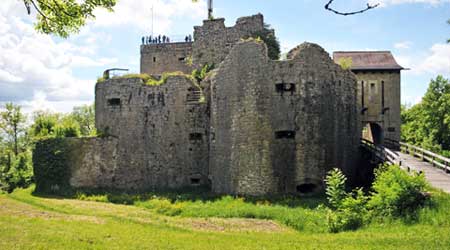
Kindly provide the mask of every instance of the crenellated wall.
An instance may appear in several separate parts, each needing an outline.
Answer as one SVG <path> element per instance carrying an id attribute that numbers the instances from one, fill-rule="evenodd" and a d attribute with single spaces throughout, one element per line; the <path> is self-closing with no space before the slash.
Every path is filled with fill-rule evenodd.
<path id="1" fill-rule="evenodd" d="M 358 119 L 356 105 L 356 82 L 352 73 L 343 70 L 331 60 L 328 54 L 318 45 L 306 43 L 291 51 L 291 59 L 284 61 L 272 61 L 267 56 L 266 46 L 260 43 L 250 41 L 237 43 L 211 79 L 212 88 L 211 109 L 211 137 L 210 170 L 213 191 L 220 193 L 231 193 L 257 195 L 276 193 L 306 193 L 320 190 L 323 186 L 323 179 L 327 171 L 336 166 L 351 174 L 357 152 L 359 137 Z"/>

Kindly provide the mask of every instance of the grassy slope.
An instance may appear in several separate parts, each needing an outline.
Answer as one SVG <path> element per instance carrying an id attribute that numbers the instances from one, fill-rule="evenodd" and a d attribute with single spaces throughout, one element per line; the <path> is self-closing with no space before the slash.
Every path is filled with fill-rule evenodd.
<path id="1" fill-rule="evenodd" d="M 0 195 L 0 249 L 303 249 L 443 249 L 450 249 L 450 204 L 448 196 L 443 198 L 444 209 L 422 211 L 420 223 L 413 225 L 405 225 L 400 222 L 394 222 L 383 225 L 377 224 L 357 231 L 337 234 L 299 232 L 269 221 L 240 219 L 185 218 L 184 216 L 168 217 L 157 213 L 153 210 L 137 206 L 129 206 L 65 199 L 50 199 L 34 197 L 29 190 L 19 190 L 9 195 Z M 203 209 L 198 204 L 196 209 Z"/>

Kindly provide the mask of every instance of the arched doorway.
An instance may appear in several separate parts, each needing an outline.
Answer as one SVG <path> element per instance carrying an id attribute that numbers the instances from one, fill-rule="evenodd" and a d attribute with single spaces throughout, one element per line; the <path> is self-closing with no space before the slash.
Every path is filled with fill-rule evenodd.
<path id="1" fill-rule="evenodd" d="M 383 144 L 383 137 L 384 139 L 383 131 L 382 127 L 379 124 L 370 122 L 371 123 L 366 123 L 366 124 L 363 128 L 362 134 L 362 138 L 372 142 L 375 144 Z"/>

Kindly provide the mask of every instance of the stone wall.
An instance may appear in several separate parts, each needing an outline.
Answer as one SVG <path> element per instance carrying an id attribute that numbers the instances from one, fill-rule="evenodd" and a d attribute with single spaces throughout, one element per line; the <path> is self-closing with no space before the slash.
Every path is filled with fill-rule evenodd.
<path id="1" fill-rule="evenodd" d="M 68 154 L 69 158 L 67 162 L 71 173 L 69 181 L 71 187 L 80 188 L 114 188 L 115 177 L 115 173 L 117 166 L 117 157 L 118 140 L 112 137 L 107 138 L 66 138 L 68 145 L 70 145 Z"/>
<path id="2" fill-rule="evenodd" d="M 155 44 L 141 45 L 140 51 L 141 55 L 140 72 L 152 75 L 160 75 L 165 72 L 171 72 L 180 71 L 184 73 L 191 74 L 192 68 L 188 63 L 188 59 L 191 58 L 192 52 L 192 42 L 182 42 L 180 43 L 169 43 Z"/>
<path id="3" fill-rule="evenodd" d="M 358 80 L 358 99 L 358 107 L 361 112 L 361 117 L 362 127 L 370 123 L 377 123 L 383 130 L 383 137 L 393 140 L 400 141 L 401 126 L 400 107 L 400 71 L 394 71 L 366 72 L 360 71 L 355 73 Z"/>
<path id="4" fill-rule="evenodd" d="M 114 186 L 121 189 L 157 189 L 178 188 L 186 186 L 196 186 L 208 184 L 208 124 L 207 104 L 199 103 L 201 91 L 189 78 L 182 76 L 173 76 L 168 78 L 166 83 L 160 86 L 146 86 L 141 79 L 113 79 L 96 85 L 96 126 L 98 130 L 118 140 Z"/>
<path id="5" fill-rule="evenodd" d="M 239 18 L 236 22 L 235 26 L 231 27 L 225 27 L 225 19 L 204 20 L 202 26 L 194 26 L 194 34 L 193 55 L 194 65 L 199 66 L 207 64 L 213 64 L 217 66 L 223 61 L 230 51 L 233 46 L 243 37 L 250 36 L 256 32 L 264 30 L 264 20 L 263 15 L 259 14 L 251 16 Z"/>
<path id="6" fill-rule="evenodd" d="M 328 170 L 334 167 L 342 168 L 349 175 L 353 174 L 359 139 L 358 116 L 356 102 L 356 80 L 351 72 L 343 70 L 331 60 L 328 54 L 318 45 L 305 43 L 290 52 L 290 59 L 285 61 L 273 61 L 268 58 L 266 46 L 256 41 L 239 42 L 211 78 L 211 114 L 210 169 L 213 191 L 220 193 L 228 193 L 258 195 L 274 193 L 307 193 L 317 191 L 323 188 L 323 178 Z"/>
<path id="7" fill-rule="evenodd" d="M 40 192 L 65 192 L 72 188 L 114 188 L 115 171 L 117 166 L 117 156 L 118 140 L 112 137 L 106 138 L 55 138 L 44 140 L 37 142 L 33 154 L 33 161 L 36 183 L 36 190 Z"/>

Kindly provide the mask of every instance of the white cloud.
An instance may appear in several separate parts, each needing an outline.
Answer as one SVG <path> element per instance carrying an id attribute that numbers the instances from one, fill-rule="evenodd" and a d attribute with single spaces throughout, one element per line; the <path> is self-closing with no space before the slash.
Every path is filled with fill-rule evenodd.
<path id="1" fill-rule="evenodd" d="M 385 7 L 389 5 L 394 5 L 410 3 L 421 3 L 426 4 L 435 5 L 435 6 L 443 3 L 447 3 L 450 2 L 450 0 L 369 0 L 369 3 L 373 5 L 379 3 L 381 7 Z"/>
<path id="2" fill-rule="evenodd" d="M 103 9 L 99 9 L 95 11 L 96 18 L 94 24 L 96 26 L 101 26 L 106 27 L 122 25 L 128 27 L 135 27 L 142 31 L 150 31 L 152 26 L 152 9 L 153 7 L 154 33 L 158 34 L 167 33 L 171 27 L 174 21 L 174 18 L 186 18 L 195 19 L 204 18 L 206 15 L 206 4 L 205 0 L 201 0 L 196 3 L 193 3 L 189 0 L 169 0 L 165 1 L 159 0 L 148 0 L 144 1 L 140 0 L 123 0 L 118 2 L 114 8 L 114 12 L 109 12 Z"/>
<path id="3" fill-rule="evenodd" d="M 89 80 L 79 79 L 73 72 L 73 68 L 80 68 L 104 66 L 118 62 L 116 58 L 103 58 L 95 59 L 99 34 L 91 31 L 87 28 L 70 39 L 57 42 L 48 35 L 38 34 L 29 22 L 30 16 L 26 16 L 20 1 L 7 1 L 0 6 L 0 102 L 13 102 L 25 105 L 31 110 L 40 107 L 49 109 L 49 105 L 59 111 L 66 111 L 67 103 L 89 103 L 93 101 L 95 79 Z"/>
<path id="4" fill-rule="evenodd" d="M 394 47 L 397 49 L 408 49 L 412 46 L 412 42 L 408 41 L 402 41 L 404 42 L 399 42 L 394 44 Z"/>
<path id="5" fill-rule="evenodd" d="M 417 65 L 415 70 L 419 73 L 426 72 L 436 74 L 450 75 L 450 44 L 443 44 L 439 43 L 433 45 L 430 49 L 428 55 L 424 59 L 419 61 Z"/>

